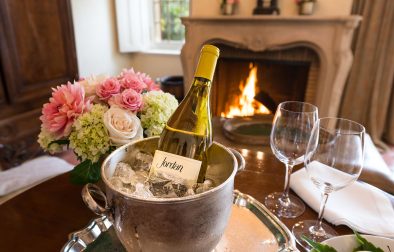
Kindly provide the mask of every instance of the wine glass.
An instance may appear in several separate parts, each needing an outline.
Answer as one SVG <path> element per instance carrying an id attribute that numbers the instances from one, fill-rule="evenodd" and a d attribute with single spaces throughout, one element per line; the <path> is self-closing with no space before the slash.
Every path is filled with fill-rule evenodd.
<path id="1" fill-rule="evenodd" d="M 320 242 L 337 235 L 335 231 L 330 227 L 322 222 L 323 215 L 328 197 L 331 192 L 337 191 L 349 185 L 358 179 L 362 169 L 364 157 L 364 142 L 365 128 L 360 124 L 347 119 L 326 117 L 319 119 L 313 129 L 305 156 L 304 163 L 308 174 L 313 183 L 320 191 L 322 195 L 321 203 L 317 220 L 308 220 L 299 222 L 294 225 L 292 231 L 298 243 L 307 248 L 309 247 L 302 237 L 305 236 L 317 242 Z"/>
<path id="2" fill-rule="evenodd" d="M 271 193 L 265 199 L 265 204 L 270 211 L 280 217 L 289 218 L 294 218 L 299 216 L 305 211 L 305 205 L 298 197 L 289 194 L 290 177 L 294 166 L 303 162 L 311 132 L 318 118 L 318 110 L 316 106 L 308 103 L 296 101 L 289 101 L 279 104 L 275 114 L 270 137 L 270 145 L 273 152 L 278 159 L 286 165 L 286 173 L 284 191 Z"/>

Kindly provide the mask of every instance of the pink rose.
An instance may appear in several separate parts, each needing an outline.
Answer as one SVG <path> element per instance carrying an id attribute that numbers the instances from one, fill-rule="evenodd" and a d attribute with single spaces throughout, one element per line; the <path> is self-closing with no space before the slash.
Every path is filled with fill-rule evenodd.
<path id="1" fill-rule="evenodd" d="M 108 78 L 99 84 L 96 88 L 96 93 L 102 101 L 103 100 L 107 100 L 113 96 L 114 95 L 119 94 L 121 87 L 120 83 L 119 82 L 116 78 Z"/>
<path id="2" fill-rule="evenodd" d="M 72 126 L 77 117 L 85 112 L 91 111 L 91 100 L 85 97 L 84 89 L 81 87 L 79 83 L 72 84 L 69 82 L 53 89 L 52 96 L 49 100 L 49 102 L 43 105 L 41 120 L 43 128 L 54 135 L 56 140 L 67 136 L 71 133 Z"/>
<path id="3" fill-rule="evenodd" d="M 144 73 L 137 73 L 142 81 L 146 84 L 147 90 L 148 91 L 156 91 L 160 90 L 159 84 L 158 86 L 152 79 L 151 79 L 149 75 L 147 75 Z"/>
<path id="4" fill-rule="evenodd" d="M 108 102 L 111 106 L 116 105 L 125 109 L 127 109 L 133 112 L 138 112 L 141 107 L 142 107 L 142 95 L 134 90 L 132 89 L 125 89 L 122 93 L 118 94 L 115 95 L 110 98 Z"/>
<path id="5" fill-rule="evenodd" d="M 82 78 L 82 77 L 78 80 L 79 84 L 83 87 L 85 91 L 85 95 L 88 97 L 91 96 L 96 95 L 96 89 L 98 85 L 106 79 L 108 78 L 107 76 L 103 75 L 99 75 L 97 76 L 90 76 L 86 78 Z"/>
<path id="6" fill-rule="evenodd" d="M 145 88 L 146 90 L 147 86 L 138 75 L 130 71 L 130 72 L 123 73 L 119 79 L 119 81 L 122 87 L 126 89 L 132 89 L 139 93 L 141 93 Z"/>

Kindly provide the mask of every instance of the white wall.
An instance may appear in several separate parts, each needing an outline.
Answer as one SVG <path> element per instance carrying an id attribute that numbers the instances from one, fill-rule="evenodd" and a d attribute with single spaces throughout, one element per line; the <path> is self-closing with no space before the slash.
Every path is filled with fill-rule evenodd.
<path id="1" fill-rule="evenodd" d="M 120 53 L 118 49 L 114 0 L 71 0 L 79 71 L 80 76 L 85 76 L 101 74 L 105 74 L 116 75 L 124 68 L 134 67 L 138 71 L 145 72 L 153 78 L 169 75 L 182 75 L 182 67 L 179 55 L 168 55 L 133 53 Z M 350 12 L 352 0 L 318 0 L 315 15 L 348 15 Z M 220 4 L 221 0 L 191 0 L 191 12 L 192 16 L 217 16 L 220 12 Z M 297 7 L 294 0 L 279 0 L 279 6 L 283 15 L 297 15 Z M 257 0 L 240 0 L 239 10 L 239 15 L 251 15 L 253 9 L 256 5 Z"/>
<path id="2" fill-rule="evenodd" d="M 120 53 L 118 49 L 114 0 L 71 0 L 75 38 L 79 71 L 80 76 L 85 76 L 103 74 L 116 75 L 124 68 L 134 67 L 134 69 L 148 74 L 153 78 L 169 75 L 182 75 L 182 69 L 179 55 L 160 55 L 132 53 Z"/>
<path id="3" fill-rule="evenodd" d="M 317 0 L 316 6 L 315 10 L 314 15 L 324 16 L 331 15 L 349 15 L 351 11 L 352 1 L 354 0 Z M 220 14 L 220 6 L 221 0 L 191 0 L 191 16 L 215 16 Z M 278 0 L 278 5 L 281 11 L 281 15 L 286 16 L 298 15 L 298 11 L 297 6 L 294 0 Z M 239 0 L 239 12 L 237 15 L 243 16 L 247 16 L 252 15 L 253 10 L 256 6 L 258 0 Z"/>

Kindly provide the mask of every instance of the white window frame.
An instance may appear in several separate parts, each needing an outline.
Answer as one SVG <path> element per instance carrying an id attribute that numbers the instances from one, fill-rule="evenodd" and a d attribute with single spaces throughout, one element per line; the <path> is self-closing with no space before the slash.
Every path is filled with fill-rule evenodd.
<path id="1" fill-rule="evenodd" d="M 179 42 L 171 41 L 155 42 L 154 38 L 153 29 L 154 22 L 153 15 L 153 0 L 115 0 L 117 27 L 119 48 L 120 52 L 141 52 L 148 53 L 171 54 L 180 54 L 180 51 L 185 41 Z M 190 4 L 189 9 L 190 11 Z"/>

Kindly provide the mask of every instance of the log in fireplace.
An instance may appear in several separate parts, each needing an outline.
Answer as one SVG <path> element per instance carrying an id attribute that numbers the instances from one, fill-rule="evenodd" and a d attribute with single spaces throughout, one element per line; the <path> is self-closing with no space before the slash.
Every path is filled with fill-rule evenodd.
<path id="1" fill-rule="evenodd" d="M 277 105 L 281 102 L 288 100 L 292 100 L 312 102 L 316 89 L 319 60 L 317 54 L 312 50 L 306 47 L 299 47 L 276 51 L 269 51 L 255 52 L 245 49 L 236 48 L 223 44 L 215 44 L 221 49 L 221 56 L 218 63 L 212 89 L 212 109 L 213 115 L 225 117 L 244 116 L 250 116 L 254 114 L 259 114 L 274 113 Z M 259 111 L 258 105 L 254 104 L 254 112 L 249 110 L 241 109 L 245 102 L 241 100 L 241 96 L 246 92 L 254 92 L 248 94 L 251 98 L 262 104 L 267 109 Z M 238 108 L 240 111 L 233 111 Z M 252 87 L 247 87 L 247 85 L 252 85 Z"/>

